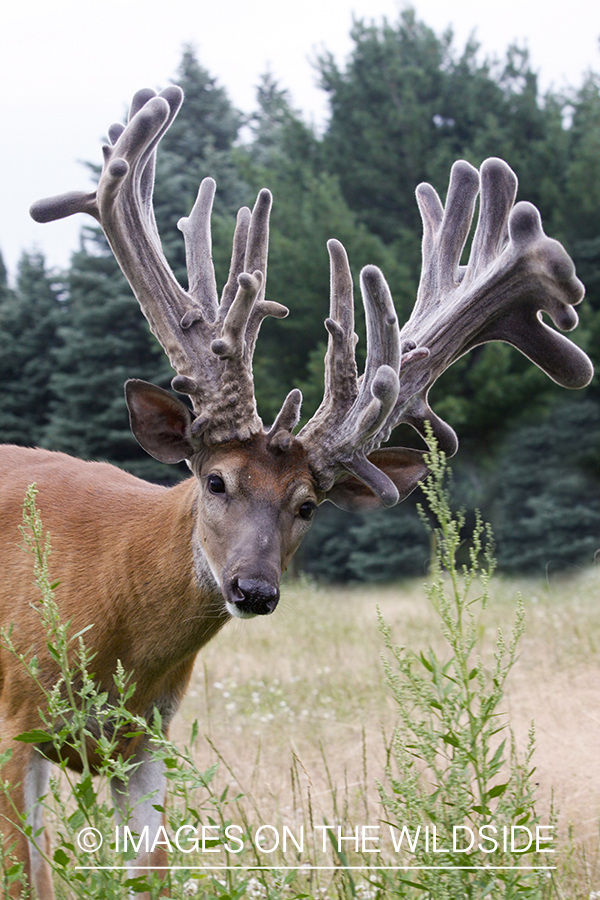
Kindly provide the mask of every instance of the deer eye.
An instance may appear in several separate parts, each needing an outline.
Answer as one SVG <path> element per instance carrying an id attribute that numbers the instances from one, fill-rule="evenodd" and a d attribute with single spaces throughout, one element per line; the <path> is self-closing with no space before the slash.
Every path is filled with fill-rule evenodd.
<path id="1" fill-rule="evenodd" d="M 299 514 L 302 519 L 306 520 L 310 520 L 313 516 L 316 508 L 316 504 L 310 501 L 307 501 L 300 506 L 299 510 Z"/>
<path id="2" fill-rule="evenodd" d="M 212 474 L 208 476 L 207 482 L 209 491 L 214 494 L 220 494 L 225 493 L 225 484 L 223 479 L 219 476 L 215 474 Z"/>

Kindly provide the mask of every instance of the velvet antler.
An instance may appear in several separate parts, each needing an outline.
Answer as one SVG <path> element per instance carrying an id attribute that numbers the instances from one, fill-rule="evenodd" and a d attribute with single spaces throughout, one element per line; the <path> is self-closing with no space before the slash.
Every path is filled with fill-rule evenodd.
<path id="1" fill-rule="evenodd" d="M 453 165 L 445 209 L 433 187 L 423 183 L 416 190 L 424 227 L 422 275 L 415 309 L 400 332 L 386 282 L 378 269 L 369 265 L 360 275 L 367 322 L 367 361 L 363 379 L 357 379 L 351 281 L 346 255 L 338 242 L 330 242 L 332 270 L 331 311 L 326 326 L 329 333 L 324 400 L 313 418 L 299 434 L 324 491 L 347 472 L 364 481 L 386 506 L 398 501 L 397 489 L 376 463 L 373 452 L 388 439 L 394 426 L 406 421 L 424 435 L 424 422 L 429 422 L 441 447 L 452 455 L 459 445 L 453 429 L 433 412 L 428 402 L 429 389 L 446 368 L 475 346 L 497 339 L 514 345 L 563 387 L 584 387 L 594 374 L 590 360 L 576 345 L 542 322 L 541 313 L 545 311 L 559 328 L 570 331 L 579 321 L 573 307 L 583 299 L 584 289 L 564 248 L 543 233 L 539 213 L 529 202 L 514 204 L 518 179 L 502 160 L 490 159 L 482 164 L 480 212 L 468 265 L 459 265 L 470 228 L 480 183 L 479 172 L 464 160 Z"/>
<path id="2" fill-rule="evenodd" d="M 108 130 L 112 145 L 104 148 L 105 162 L 96 192 L 91 193 L 73 192 L 37 202 L 30 211 L 34 219 L 44 222 L 85 211 L 100 222 L 110 245 L 141 306 L 143 312 L 177 374 L 171 383 L 174 389 L 191 397 L 195 418 L 191 434 L 209 444 L 235 439 L 244 440 L 263 429 L 256 410 L 252 372 L 252 354 L 261 322 L 266 315 L 282 317 L 289 313 L 285 306 L 264 300 L 271 193 L 263 189 L 259 194 L 253 211 L 243 207 L 238 214 L 229 276 L 219 303 L 211 251 L 210 218 L 216 183 L 210 177 L 203 181 L 190 216 L 179 221 L 185 241 L 190 290 L 185 291 L 177 282 L 163 254 L 152 207 L 156 147 L 177 114 L 183 98 L 181 89 L 172 85 L 157 95 L 152 90 L 141 90 L 133 98 L 128 126 L 114 125 Z"/>

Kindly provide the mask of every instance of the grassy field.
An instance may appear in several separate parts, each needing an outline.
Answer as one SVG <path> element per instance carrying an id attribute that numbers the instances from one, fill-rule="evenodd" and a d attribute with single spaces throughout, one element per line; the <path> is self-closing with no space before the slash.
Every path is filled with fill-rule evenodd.
<path id="1" fill-rule="evenodd" d="M 383 642 L 377 623 L 377 606 L 392 629 L 393 641 L 416 650 L 443 647 L 438 619 L 418 581 L 387 586 L 319 589 L 305 582 L 285 584 L 280 606 L 271 618 L 232 622 L 199 656 L 192 684 L 171 733 L 176 742 L 185 743 L 193 720 L 197 718 L 203 738 L 197 744 L 197 761 L 202 768 L 220 758 L 218 784 L 243 792 L 246 815 L 266 822 L 299 823 L 307 818 L 375 823 L 383 816 L 375 783 L 384 776 L 386 742 L 395 724 L 395 704 L 384 681 L 381 657 Z M 552 802 L 558 812 L 560 888 L 564 897 L 583 898 L 600 889 L 600 863 L 597 857 L 600 810 L 600 572 L 591 570 L 545 580 L 493 580 L 491 599 L 481 625 L 481 653 L 491 657 L 498 627 L 510 632 L 519 591 L 525 604 L 526 628 L 508 684 L 506 708 L 518 747 L 524 752 L 531 720 L 535 720 L 537 807 L 546 822 Z"/>

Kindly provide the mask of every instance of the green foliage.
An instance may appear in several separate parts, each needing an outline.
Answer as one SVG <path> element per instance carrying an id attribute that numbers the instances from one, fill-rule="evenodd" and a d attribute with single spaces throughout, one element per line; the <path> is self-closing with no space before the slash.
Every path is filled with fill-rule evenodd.
<path id="1" fill-rule="evenodd" d="M 493 523 L 499 547 L 498 559 L 502 568 L 508 571 L 526 571 L 539 573 L 592 564 L 599 546 L 600 524 L 600 410 L 597 404 L 587 401 L 562 406 L 541 423 L 518 430 L 507 442 L 496 475 L 496 496 L 492 508 Z"/>
<path id="2" fill-rule="evenodd" d="M 319 62 L 322 86 L 330 96 L 331 117 L 325 137 L 325 149 L 331 170 L 339 172 L 344 195 L 371 231 L 382 236 L 386 242 L 407 238 L 416 251 L 420 223 L 414 199 L 414 187 L 424 179 L 443 191 L 452 162 L 462 156 L 478 166 L 486 156 L 497 155 L 510 160 L 527 188 L 529 199 L 539 203 L 539 162 L 547 163 L 546 175 L 550 181 L 559 163 L 547 144 L 548 133 L 560 123 L 560 113 L 553 104 L 542 107 L 526 51 L 510 47 L 503 65 L 480 62 L 479 47 L 471 38 L 460 53 L 455 49 L 451 30 L 439 37 L 416 17 L 414 9 L 405 9 L 394 24 L 384 19 L 382 24 L 355 22 L 351 34 L 355 46 L 343 71 L 330 54 L 322 56 Z"/>
<path id="3" fill-rule="evenodd" d="M 569 99 L 572 116 L 572 123 L 568 133 L 569 147 L 569 155 L 565 175 L 565 195 L 563 203 L 563 212 L 569 235 L 579 239 L 593 239 L 598 237 L 600 198 L 600 75 L 589 72 L 579 90 L 573 92 Z"/>
<path id="4" fill-rule="evenodd" d="M 300 569 L 323 582 L 383 582 L 424 574 L 429 560 L 430 546 L 414 507 L 408 503 L 393 509 L 361 514 L 348 513 L 328 503 L 319 509 L 316 519 L 300 550 Z"/>
<path id="5" fill-rule="evenodd" d="M 12 293 L 8 285 L 8 275 L 2 254 L 0 252 L 0 302 L 2 302 L 8 297 L 12 295 Z"/>
<path id="6" fill-rule="evenodd" d="M 424 589 L 439 618 L 445 649 L 443 654 L 431 648 L 418 652 L 393 645 L 390 630 L 382 620 L 381 627 L 391 659 L 385 659 L 386 678 L 395 699 L 399 720 L 390 745 L 386 784 L 379 785 L 382 802 L 399 836 L 405 830 L 397 864 L 416 867 L 386 878 L 385 896 L 454 900 L 458 897 L 478 898 L 542 898 L 547 880 L 543 868 L 552 865 L 551 829 L 544 825 L 539 832 L 539 852 L 535 851 L 536 827 L 542 823 L 535 811 L 532 760 L 534 741 L 532 725 L 526 759 L 518 761 L 502 704 L 506 680 L 515 662 L 517 644 L 524 631 L 523 606 L 519 599 L 512 637 L 507 641 L 499 631 L 493 663 L 489 666 L 479 653 L 482 614 L 489 598 L 489 584 L 494 568 L 491 531 L 478 517 L 468 546 L 468 562 L 461 567 L 456 558 L 463 541 L 464 515 L 453 515 L 450 507 L 445 455 L 433 449 L 427 461 L 431 472 L 423 488 L 435 525 L 429 526 L 435 545 L 430 582 Z M 522 850 L 503 846 L 503 828 L 520 827 L 515 833 L 528 840 L 527 828 L 534 836 L 533 848 Z M 435 826 L 437 842 L 425 842 L 422 832 Z M 410 847 L 405 837 L 412 841 L 417 833 L 421 838 Z"/>

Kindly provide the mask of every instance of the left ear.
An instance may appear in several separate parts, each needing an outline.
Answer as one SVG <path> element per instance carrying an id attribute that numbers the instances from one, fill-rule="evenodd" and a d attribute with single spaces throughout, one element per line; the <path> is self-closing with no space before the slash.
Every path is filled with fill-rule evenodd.
<path id="1" fill-rule="evenodd" d="M 380 449 L 370 454 L 367 459 L 386 474 L 398 489 L 400 502 L 406 498 L 428 474 L 428 469 L 424 461 L 424 451 L 394 447 Z M 326 498 L 342 509 L 354 512 L 375 510 L 384 508 L 384 504 L 365 483 L 353 475 L 349 474 L 339 479 L 328 492 Z"/>

